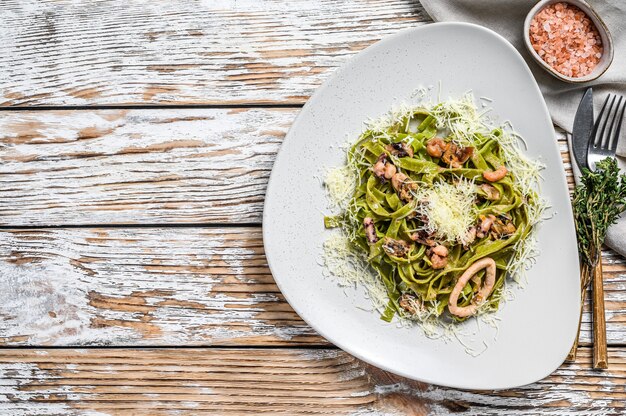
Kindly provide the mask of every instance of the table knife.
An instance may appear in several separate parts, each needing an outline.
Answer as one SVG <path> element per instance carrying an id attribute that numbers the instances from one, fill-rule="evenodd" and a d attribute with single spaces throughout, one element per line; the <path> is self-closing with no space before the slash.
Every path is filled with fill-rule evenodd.
<path id="1" fill-rule="evenodd" d="M 572 147 L 575 160 L 580 170 L 583 168 L 588 168 L 587 155 L 588 142 L 593 128 L 593 94 L 592 89 L 590 86 L 585 92 L 581 100 L 575 116 L 572 133 Z"/>
<path id="2" fill-rule="evenodd" d="M 587 150 L 593 127 L 594 122 L 593 109 L 593 94 L 591 86 L 585 92 L 580 102 L 575 116 L 572 134 L 572 148 L 575 159 L 579 169 L 589 168 Z M 582 273 L 593 273 L 592 279 L 595 285 L 599 284 L 602 288 L 602 273 L 601 256 L 598 263 L 594 270 L 583 268 Z M 601 313 L 604 314 L 603 301 L 603 291 L 599 291 L 594 285 L 593 295 L 594 311 L 594 315 L 598 317 L 598 312 L 596 309 L 601 307 Z M 604 322 L 604 319 L 594 319 L 594 339 L 597 339 L 597 334 L 606 336 L 604 326 L 598 327 L 599 321 Z M 597 342 L 594 342 L 594 368 L 607 368 L 607 362 L 606 358 L 600 362 L 596 358 L 597 354 L 596 347 Z M 567 358 L 570 361 L 575 361 L 579 334 L 578 332 L 575 342 Z M 584 302 L 584 291 L 582 292 L 579 326 L 579 332 L 582 318 L 582 305 Z"/>

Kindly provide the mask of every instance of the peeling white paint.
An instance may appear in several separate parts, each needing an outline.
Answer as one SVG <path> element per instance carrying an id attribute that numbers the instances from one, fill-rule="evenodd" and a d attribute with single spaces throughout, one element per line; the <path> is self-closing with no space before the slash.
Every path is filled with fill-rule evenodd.
<path id="1" fill-rule="evenodd" d="M 24 402 L 19 404 L 19 408 L 12 403 L 6 404 L 2 402 L 2 397 L 0 394 L 0 413 L 12 416 L 32 416 L 63 415 L 79 415 L 76 411 L 70 408 L 65 403 L 48 403 L 44 404 L 35 402 Z M 102 413 L 98 414 L 91 412 L 93 413 L 83 413 L 80 415 L 89 416 L 110 416 Z M 6 409 L 7 413 L 4 413 Z"/>
<path id="2" fill-rule="evenodd" d="M 4 98 L 13 102 L 55 105 L 73 105 L 174 102 L 182 103 L 278 101 L 302 101 L 301 97 L 310 95 L 331 70 L 371 42 L 401 29 L 419 24 L 427 18 L 418 2 L 394 0 L 381 4 L 377 2 L 342 2 L 297 0 L 286 2 L 260 2 L 253 0 L 148 3 L 117 0 L 89 5 L 89 13 L 84 13 L 84 2 L 40 2 L 36 0 L 21 0 L 10 4 L 0 16 L 0 81 L 6 94 L 18 94 L 25 98 Z"/>
<path id="3" fill-rule="evenodd" d="M 113 330 L 89 330 L 90 310 L 86 296 L 88 290 L 81 281 L 82 275 L 52 261 L 48 264 L 28 267 L 16 267 L 0 262 L 0 272 L 2 288 L 0 292 L 0 314 L 5 318 L 0 321 L 0 334 L 6 339 L 27 335 L 32 343 L 51 344 L 60 339 L 66 344 L 72 344 L 81 338 L 88 338 L 93 342 L 106 343 L 111 337 Z M 55 312 L 56 318 L 51 317 L 48 312 Z"/>
<path id="4" fill-rule="evenodd" d="M 12 416 L 30 416 L 52 414 L 75 414 L 67 404 L 63 403 L 48 403 L 44 406 L 40 403 L 33 402 L 29 401 L 33 396 L 46 395 L 45 389 L 36 392 L 22 391 L 19 387 L 35 382 L 41 382 L 53 378 L 46 370 L 42 370 L 36 365 L 32 363 L 0 363 L 0 378 L 3 382 L 0 388 L 0 414 L 9 414 Z M 80 399 L 80 396 L 72 392 L 70 387 L 58 386 L 54 389 L 56 393 L 71 395 L 75 399 Z M 9 386 L 4 381 L 13 380 Z M 4 409 L 9 410 L 10 413 L 4 413 Z M 15 405 L 14 401 L 18 401 L 19 405 Z"/>
<path id="5" fill-rule="evenodd" d="M 379 385 L 374 386 L 372 393 L 379 395 L 384 402 L 384 397 L 393 394 L 405 395 L 427 404 L 430 409 L 429 416 L 442 416 L 450 414 L 450 410 L 444 403 L 449 402 L 458 403 L 468 409 L 462 411 L 462 415 L 481 416 L 509 414 L 517 409 L 524 414 L 565 416 L 566 415 L 588 415 L 597 416 L 609 414 L 614 414 L 615 408 L 611 407 L 614 399 L 600 399 L 594 398 L 588 393 L 568 386 L 577 384 L 573 377 L 559 384 L 552 385 L 541 382 L 517 389 L 515 394 L 508 394 L 502 395 L 489 392 L 473 392 L 429 385 L 419 389 L 414 388 L 403 382 Z M 530 414 L 525 411 L 529 408 L 534 409 Z M 358 395 L 363 395 L 367 392 L 358 392 Z M 570 406 L 563 406 L 564 400 Z"/>
<path id="6" fill-rule="evenodd" d="M 272 283 L 263 255 L 246 245 L 260 246 L 261 242 L 260 228 L 227 229 L 203 228 L 140 229 L 69 229 L 5 232 L 0 233 L 0 286 L 0 317 L 0 333 L 9 344 L 100 345 L 175 345 L 227 341 L 257 337 L 287 341 L 299 336 L 314 336 L 315 332 L 302 321 L 277 325 L 274 320 L 296 316 L 293 312 L 271 312 L 273 307 L 281 311 L 284 300 L 276 294 L 258 288 L 259 278 Z M 261 318 L 269 310 L 274 318 Z"/>
<path id="7" fill-rule="evenodd" d="M 228 109 L 170 109 L 164 110 L 102 110 L 90 112 L 13 112 L 0 117 L 0 142 L 6 145 L 0 160 L 0 222 L 13 225 L 148 223 L 261 221 L 262 199 L 275 156 L 283 137 L 298 110 L 254 109 L 235 111 Z"/>
<path id="8" fill-rule="evenodd" d="M 392 1 L 387 3 L 229 0 L 191 2 L 123 2 L 119 0 L 89 4 L 89 13 L 84 13 L 83 1 L 18 1 L 8 2 L 0 15 L 0 81 L 4 102 L 25 104 L 72 105 L 161 102 L 302 101 L 337 66 L 369 42 L 419 21 L 422 8 L 414 2 Z M 118 117 L 120 111 L 42 112 L 12 112 L 0 118 L 0 146 L 4 159 L 0 165 L 0 217 L 5 224 L 65 224 L 167 222 L 260 221 L 262 197 L 276 151 L 296 111 L 271 110 L 134 110 Z M 25 344 L 142 345 L 209 343 L 263 336 L 282 341 L 314 333 L 305 323 L 280 326 L 258 316 L 267 310 L 261 305 L 282 303 L 277 294 L 258 291 L 239 297 L 213 290 L 230 276 L 250 287 L 258 283 L 249 270 L 259 261 L 254 249 L 229 243 L 220 234 L 242 231 L 185 229 L 115 230 L 103 237 L 93 230 L 59 230 L 0 234 L 0 337 L 29 337 Z M 588 371 L 579 364 L 558 370 L 559 383 L 539 383 L 519 389 L 516 396 L 469 392 L 430 386 L 420 391 L 403 382 L 360 388 L 339 399 L 399 394 L 429 403 L 431 415 L 448 415 L 452 412 L 441 403 L 448 399 L 470 406 L 462 415 L 501 415 L 531 411 L 536 415 L 598 416 L 614 413 L 609 393 L 623 387 L 615 377 L 593 378 L 597 391 L 608 393 L 599 399 L 575 386 Z M 19 390 L 24 385 L 60 377 L 31 363 L 0 363 L 0 413 L 18 416 L 53 414 L 103 416 L 107 413 L 72 409 L 69 404 L 30 401 L 35 395 L 45 398 L 60 392 L 71 402 L 82 402 L 87 393 L 74 393 L 69 386 L 43 387 L 34 392 Z M 618 272 L 606 278 L 608 304 L 621 306 L 607 311 L 609 342 L 625 342 L 626 273 Z M 370 377 L 360 363 L 339 350 L 306 350 L 295 354 L 303 360 L 336 360 L 346 367 L 336 377 L 341 383 Z M 147 313 L 102 308 L 89 303 L 89 292 L 117 300 L 155 289 L 167 293 L 142 296 Z M 136 323 L 147 317 L 160 332 L 152 336 L 118 325 L 95 328 L 91 319 Z M 349 413 L 356 416 L 396 416 L 405 412 L 367 406 Z M 190 141 L 193 145 L 149 152 L 144 150 L 173 141 Z M 208 396 L 220 391 L 194 383 L 180 383 Z M 78 133 L 87 129 L 106 132 L 100 138 L 80 138 Z M 621 268 L 623 261 L 609 252 L 605 256 L 605 263 Z M 58 364 L 69 373 L 81 372 L 77 363 Z M 117 374 L 115 364 L 101 367 L 99 374 Z M 194 410 L 201 402 L 180 401 L 181 406 Z M 572 403 L 570 407 L 544 407 L 562 400 Z M 590 319 L 585 315 L 582 336 L 587 337 Z M 94 48 L 107 48 L 109 53 L 94 54 Z M 223 270 L 206 267 L 223 261 Z M 159 399 L 160 394 L 146 393 L 146 398 Z M 45 350 L 34 352 L 39 357 L 50 355 Z M 189 413 L 182 410 L 169 410 L 172 415 Z M 85 355 L 89 350 L 77 349 L 72 353 Z M 185 301 L 195 302 L 199 307 L 184 306 Z M 91 89 L 95 97 L 80 94 Z"/>

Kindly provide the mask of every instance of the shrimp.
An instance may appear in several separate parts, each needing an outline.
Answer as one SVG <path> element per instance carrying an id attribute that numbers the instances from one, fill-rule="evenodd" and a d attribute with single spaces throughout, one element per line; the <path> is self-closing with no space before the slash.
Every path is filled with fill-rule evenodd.
<path id="1" fill-rule="evenodd" d="M 384 181 L 391 179 L 395 175 L 397 170 L 395 166 L 387 160 L 387 156 L 384 152 L 383 154 L 381 154 L 372 168 L 374 175 Z"/>
<path id="2" fill-rule="evenodd" d="M 496 219 L 495 215 L 490 214 L 487 216 L 481 215 L 480 218 L 481 222 L 479 226 L 479 230 L 477 232 L 477 237 L 482 238 L 489 233 L 490 230 Z"/>
<path id="3" fill-rule="evenodd" d="M 402 184 L 410 178 L 408 176 L 402 173 L 397 173 L 392 177 L 391 181 L 393 188 L 397 191 L 401 188 Z"/>
<path id="4" fill-rule="evenodd" d="M 363 222 L 366 236 L 367 239 L 370 244 L 374 244 L 379 240 L 376 234 L 376 230 L 374 222 L 372 218 L 368 217 L 366 217 Z"/>
<path id="5" fill-rule="evenodd" d="M 438 269 L 442 269 L 446 267 L 448 261 L 447 257 L 442 257 L 434 253 L 433 253 L 431 257 L 431 260 L 432 268 L 436 270 Z"/>
<path id="6" fill-rule="evenodd" d="M 379 157 L 375 163 L 372 167 L 372 170 L 375 175 L 380 178 L 380 177 L 384 177 L 385 168 L 386 162 L 386 154 L 382 153 Z"/>
<path id="7" fill-rule="evenodd" d="M 397 171 L 397 170 L 394 164 L 388 163 L 385 168 L 384 174 L 384 178 L 388 180 L 389 179 L 393 178 Z"/>
<path id="8" fill-rule="evenodd" d="M 393 155 L 397 157 L 413 157 L 414 153 L 412 147 L 402 142 L 392 143 L 385 146 L 385 149 Z"/>
<path id="9" fill-rule="evenodd" d="M 411 179 L 406 175 L 402 173 L 396 173 L 391 179 L 392 186 L 397 192 L 400 199 L 405 202 L 410 202 L 413 198 L 413 194 L 417 189 L 417 184 L 411 181 Z"/>
<path id="10" fill-rule="evenodd" d="M 438 245 L 434 247 L 433 246 L 432 251 L 433 253 L 441 257 L 447 257 L 448 255 L 448 248 L 443 245 Z"/>
<path id="11" fill-rule="evenodd" d="M 447 258 L 448 254 L 448 249 L 443 245 L 439 244 L 431 249 L 430 248 L 431 256 L 430 258 L 433 269 L 441 269 L 446 267 L 448 260 Z"/>
<path id="12" fill-rule="evenodd" d="M 480 304 L 482 304 L 490 294 L 495 284 L 496 270 L 496 264 L 494 260 L 488 256 L 472 264 L 459 278 L 449 297 L 448 307 L 451 314 L 462 318 L 470 316 L 476 313 Z M 470 305 L 463 307 L 458 307 L 458 298 L 468 281 L 478 272 L 483 269 L 486 269 L 486 274 L 481 288 L 472 300 Z"/>
<path id="13" fill-rule="evenodd" d="M 471 244 L 475 241 L 477 234 L 477 230 L 475 226 L 472 226 L 467 230 L 465 240 L 466 238 L 466 241 L 463 247 L 468 250 L 470 244 Z"/>
<path id="14" fill-rule="evenodd" d="M 459 168 L 473 155 L 474 151 L 474 147 L 466 147 L 458 146 L 453 143 L 449 143 L 447 148 L 442 157 L 442 160 L 452 168 Z"/>
<path id="15" fill-rule="evenodd" d="M 406 257 L 409 251 L 410 247 L 408 243 L 403 240 L 398 240 L 388 237 L 384 237 L 382 248 L 388 255 L 392 255 L 396 257 Z"/>
<path id="16" fill-rule="evenodd" d="M 427 143 L 426 150 L 429 155 L 436 158 L 440 158 L 447 149 L 448 145 L 443 139 L 439 138 L 432 138 Z"/>
<path id="17" fill-rule="evenodd" d="M 483 172 L 483 176 L 487 181 L 492 182 L 496 182 L 500 180 L 505 177 L 508 172 L 507 168 L 503 165 L 494 171 L 487 171 Z"/>

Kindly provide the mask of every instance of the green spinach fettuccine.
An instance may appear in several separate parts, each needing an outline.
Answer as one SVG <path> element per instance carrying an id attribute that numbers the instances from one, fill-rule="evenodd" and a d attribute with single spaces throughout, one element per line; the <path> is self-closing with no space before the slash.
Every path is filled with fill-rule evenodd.
<path id="1" fill-rule="evenodd" d="M 396 314 L 411 318 L 450 316 L 460 321 L 483 310 L 494 310 L 498 307 L 506 277 L 524 267 L 532 250 L 529 236 L 539 219 L 543 205 L 537 194 L 539 164 L 524 157 L 519 148 L 519 137 L 504 128 L 490 126 L 478 112 L 471 98 L 466 97 L 462 100 L 403 110 L 372 124 L 347 151 L 347 165 L 342 172 L 352 186 L 339 214 L 325 217 L 326 228 L 341 228 L 356 251 L 361 253 L 384 286 L 388 299 L 382 318 L 389 321 Z"/>

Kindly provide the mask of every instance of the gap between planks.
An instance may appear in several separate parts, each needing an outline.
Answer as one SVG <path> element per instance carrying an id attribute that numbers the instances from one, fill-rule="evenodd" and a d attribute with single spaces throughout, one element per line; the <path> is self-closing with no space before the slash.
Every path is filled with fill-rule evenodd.
<path id="1" fill-rule="evenodd" d="M 26 230 L 65 229 L 101 228 L 120 229 L 147 228 L 240 228 L 244 227 L 249 228 L 258 228 L 262 227 L 262 222 L 252 222 L 248 223 L 242 222 L 240 223 L 182 223 L 158 224 L 144 223 L 114 224 L 70 224 L 48 225 L 19 225 L 15 226 L 9 225 L 0 225 L 0 230 Z"/>
<path id="2" fill-rule="evenodd" d="M 22 106 L 0 107 L 0 115 L 4 112 L 37 111 L 88 111 L 111 110 L 170 110 L 193 109 L 269 109 L 299 109 L 303 107 L 305 103 L 282 103 L 264 102 L 254 103 L 242 102 L 231 104 L 226 103 L 222 104 L 141 104 L 125 105 L 102 105 L 84 106 L 73 105 L 51 106 Z"/>
<path id="3" fill-rule="evenodd" d="M 296 344 L 270 345 L 257 344 L 251 345 L 242 344 L 222 345 L 152 345 L 148 344 L 144 345 L 74 345 L 0 345 L 0 351 L 7 350 L 76 350 L 77 348 L 89 350 L 126 350 L 130 349 L 137 350 L 176 350 L 180 349 L 199 350 L 231 350 L 235 348 L 243 350 L 251 349 L 252 350 L 342 350 L 333 344 L 327 343 L 309 343 L 300 345 Z M 626 349 L 626 343 L 615 342 L 610 344 L 609 348 L 622 349 Z M 591 342 L 579 343 L 579 348 L 591 348 L 594 344 Z"/>

